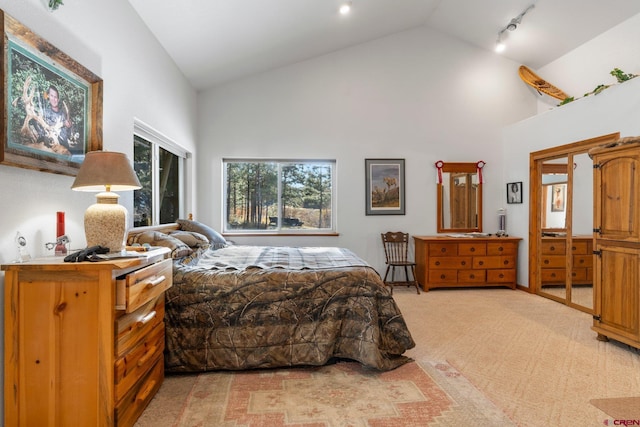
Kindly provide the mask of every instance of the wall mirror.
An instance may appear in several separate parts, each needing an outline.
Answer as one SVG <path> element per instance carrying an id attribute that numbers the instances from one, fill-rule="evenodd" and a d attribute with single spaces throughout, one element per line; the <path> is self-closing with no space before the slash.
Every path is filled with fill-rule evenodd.
<path id="1" fill-rule="evenodd" d="M 603 136 L 531 153 L 530 160 L 529 285 L 534 293 L 589 313 L 593 313 L 593 256 L 592 252 L 593 206 L 593 163 L 588 155 L 590 149 L 619 139 L 619 133 Z"/>
<path id="2" fill-rule="evenodd" d="M 451 163 L 437 162 L 438 173 L 437 196 L 437 233 L 454 232 L 482 232 L 482 183 L 478 171 L 482 167 L 475 163 Z"/>

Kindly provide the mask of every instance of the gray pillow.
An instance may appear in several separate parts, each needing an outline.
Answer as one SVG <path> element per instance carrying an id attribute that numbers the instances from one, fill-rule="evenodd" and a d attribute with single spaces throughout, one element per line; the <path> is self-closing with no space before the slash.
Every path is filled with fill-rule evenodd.
<path id="1" fill-rule="evenodd" d="M 184 219 L 179 219 L 176 221 L 179 225 L 181 230 L 188 231 L 196 232 L 202 234 L 209 240 L 211 249 L 218 249 L 223 247 L 227 247 L 228 243 L 224 237 L 216 231 L 210 227 L 197 221 Z"/>
<path id="2" fill-rule="evenodd" d="M 132 239 L 129 239 L 131 244 L 140 244 L 142 245 L 146 243 L 152 246 L 162 246 L 170 249 L 172 258 L 177 259 L 190 255 L 193 251 L 192 249 L 180 240 L 162 232 L 149 230 L 139 234 L 134 235 Z"/>
<path id="3" fill-rule="evenodd" d="M 181 230 L 177 230 L 169 233 L 170 236 L 176 238 L 180 240 L 187 245 L 192 248 L 203 248 L 205 249 L 210 247 L 210 243 L 206 236 L 198 232 Z"/>

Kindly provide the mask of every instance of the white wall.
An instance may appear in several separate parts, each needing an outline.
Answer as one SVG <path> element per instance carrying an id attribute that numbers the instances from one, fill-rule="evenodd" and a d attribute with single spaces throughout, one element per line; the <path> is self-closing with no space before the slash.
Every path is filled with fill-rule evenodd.
<path id="1" fill-rule="evenodd" d="M 504 182 L 522 181 L 525 191 L 523 205 L 509 205 L 509 233 L 526 238 L 520 248 L 518 283 L 528 286 L 528 223 L 529 153 L 619 131 L 622 137 L 640 135 L 640 77 L 621 84 L 613 86 L 597 95 L 583 98 L 561 107 L 547 108 L 538 115 L 504 128 L 503 145 Z M 640 45 L 634 41 L 640 40 L 640 15 L 637 15 L 540 70 L 540 76 L 559 86 L 563 75 L 565 85 L 576 91 L 581 87 L 580 91 L 588 92 L 600 83 L 611 83 L 616 81 L 608 72 L 617 67 L 628 73 L 640 74 Z M 575 189 L 583 193 L 593 191 L 589 178 L 588 188 Z"/>
<path id="2" fill-rule="evenodd" d="M 484 227 L 487 232 L 497 232 L 496 212 L 505 202 L 500 145 L 502 127 L 535 113 L 535 101 L 517 75 L 518 64 L 426 28 L 420 28 L 391 36 L 239 81 L 202 93 L 199 97 L 199 219 L 218 228 L 222 225 L 221 193 L 222 157 L 336 158 L 338 166 L 338 237 L 232 237 L 237 243 L 288 245 L 334 245 L 350 248 L 382 272 L 385 263 L 379 232 L 403 230 L 415 235 L 435 234 L 436 228 L 435 161 L 468 162 L 486 161 Z M 406 158 L 406 216 L 365 216 L 364 158 Z"/>
<path id="3" fill-rule="evenodd" d="M 125 152 L 131 160 L 133 153 L 133 119 L 137 117 L 195 153 L 195 120 L 196 94 L 162 48 L 151 35 L 126 0 L 101 1 L 97 0 L 69 1 L 56 12 L 48 12 L 45 0 L 0 0 L 0 8 L 104 80 L 103 109 L 103 133 L 104 149 Z M 44 244 L 55 240 L 56 211 L 66 211 L 66 231 L 72 241 L 72 248 L 85 247 L 83 224 L 84 210 L 95 201 L 95 194 L 70 191 L 72 177 L 0 165 L 0 197 L 2 201 L 0 228 L 0 263 L 11 263 L 18 255 L 14 242 L 15 232 L 20 231 L 27 239 L 32 257 L 52 254 L 45 249 Z M 132 212 L 132 194 L 122 194 L 120 202 Z M 4 282 L 4 274 L 0 272 L 0 283 Z"/>

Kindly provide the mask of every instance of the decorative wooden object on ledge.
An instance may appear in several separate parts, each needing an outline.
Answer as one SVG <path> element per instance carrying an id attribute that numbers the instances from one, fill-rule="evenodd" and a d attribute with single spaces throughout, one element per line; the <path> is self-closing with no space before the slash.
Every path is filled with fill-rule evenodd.
<path id="1" fill-rule="evenodd" d="M 25 263 L 1 265 L 5 275 L 5 305 L 4 426 L 132 426 L 159 388 L 164 378 L 164 293 L 172 284 L 172 264 L 167 247 L 146 251 L 142 257 L 95 262 L 65 263 L 61 257 L 42 258 Z"/>
<path id="2" fill-rule="evenodd" d="M 624 138 L 600 148 L 594 148 L 589 152 L 594 164 L 594 267 L 594 312 L 592 329 L 599 334 L 597 338 L 603 342 L 611 338 L 640 349 L 640 153 L 640 137 Z"/>
<path id="3" fill-rule="evenodd" d="M 523 239 L 514 237 L 460 237 L 438 236 L 414 236 L 417 279 L 425 292 L 433 288 L 464 287 L 483 287 L 504 286 L 515 289 L 517 278 L 518 243 Z"/>

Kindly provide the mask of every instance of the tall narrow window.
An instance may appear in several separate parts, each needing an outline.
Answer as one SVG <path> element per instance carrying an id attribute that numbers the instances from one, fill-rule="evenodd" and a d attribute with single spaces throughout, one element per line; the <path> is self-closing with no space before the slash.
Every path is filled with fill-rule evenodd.
<path id="1" fill-rule="evenodd" d="M 171 223 L 183 216 L 183 188 L 184 164 L 186 153 L 158 137 L 138 122 L 136 122 L 134 137 L 134 168 L 140 181 L 142 188 L 134 192 L 134 226 L 141 226 Z"/>
<path id="2" fill-rule="evenodd" d="M 225 232 L 293 232 L 300 233 L 335 232 L 335 209 L 334 178 L 335 160 L 240 160 L 224 159 L 224 184 Z"/>

